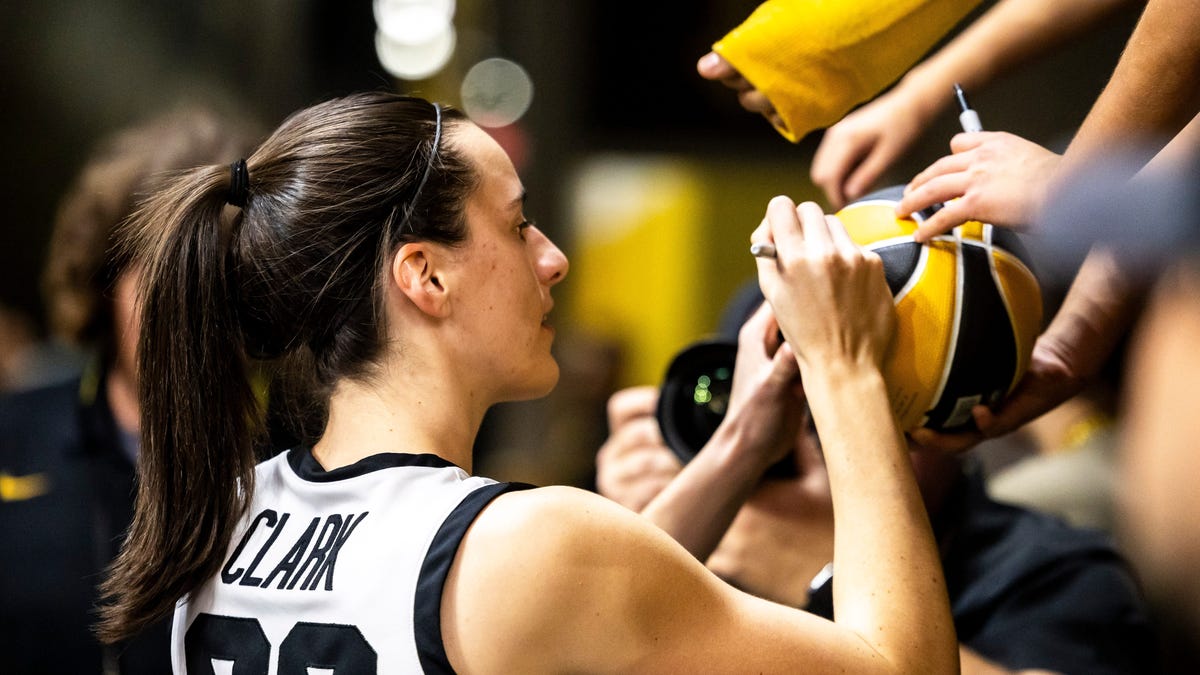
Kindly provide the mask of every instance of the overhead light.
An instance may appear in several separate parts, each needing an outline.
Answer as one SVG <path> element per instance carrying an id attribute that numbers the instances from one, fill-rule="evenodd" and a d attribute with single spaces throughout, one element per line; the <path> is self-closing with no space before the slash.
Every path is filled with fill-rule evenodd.
<path id="1" fill-rule="evenodd" d="M 375 41 L 377 55 L 384 68 L 395 77 L 412 80 L 425 79 L 435 74 L 447 64 L 454 51 L 457 38 L 453 23 L 455 0 L 374 0 L 373 8 L 377 26 Z"/>

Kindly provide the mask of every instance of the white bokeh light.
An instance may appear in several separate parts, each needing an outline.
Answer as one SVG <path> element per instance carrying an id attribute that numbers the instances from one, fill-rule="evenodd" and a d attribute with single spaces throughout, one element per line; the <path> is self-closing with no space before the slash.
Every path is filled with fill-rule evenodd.
<path id="1" fill-rule="evenodd" d="M 384 68 L 395 77 L 411 80 L 417 80 L 427 78 L 435 74 L 445 66 L 453 53 L 456 41 L 456 35 L 452 25 L 447 25 L 445 30 L 426 43 L 407 44 L 394 41 L 381 31 L 376 32 L 375 44 L 378 57 Z"/>
<path id="2" fill-rule="evenodd" d="M 453 23 L 455 0 L 374 0 L 373 9 L 378 29 L 375 38 L 376 52 L 381 64 L 393 76 L 403 79 L 415 80 L 427 78 L 437 73 L 448 63 L 455 49 L 457 37 Z"/>
<path id="3" fill-rule="evenodd" d="M 443 32 L 447 24 L 451 24 L 455 13 L 455 0 L 373 0 L 373 10 L 378 29 L 394 41 L 404 44 L 415 44 L 428 43 L 437 35 Z"/>
<path id="4" fill-rule="evenodd" d="M 525 69 L 513 61 L 500 58 L 490 58 L 478 63 L 471 68 L 463 79 L 460 92 L 464 109 L 471 119 L 481 126 L 490 127 L 500 127 L 514 123 L 523 116 L 530 106 L 533 96 L 533 83 Z"/>

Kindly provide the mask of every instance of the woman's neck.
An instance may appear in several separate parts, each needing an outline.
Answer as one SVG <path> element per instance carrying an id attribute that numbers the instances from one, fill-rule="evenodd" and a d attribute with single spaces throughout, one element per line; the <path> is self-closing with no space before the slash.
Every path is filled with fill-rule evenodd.
<path id="1" fill-rule="evenodd" d="M 467 397 L 455 394 L 453 385 L 444 381 L 434 382 L 406 373 L 404 379 L 385 377 L 375 378 L 385 384 L 368 383 L 344 380 L 338 384 L 329 404 L 329 419 L 323 436 L 313 449 L 314 457 L 327 470 L 352 464 L 367 456 L 385 452 L 399 452 L 415 454 L 433 454 L 453 463 L 468 472 L 472 472 L 472 448 L 486 408 L 475 410 Z"/>

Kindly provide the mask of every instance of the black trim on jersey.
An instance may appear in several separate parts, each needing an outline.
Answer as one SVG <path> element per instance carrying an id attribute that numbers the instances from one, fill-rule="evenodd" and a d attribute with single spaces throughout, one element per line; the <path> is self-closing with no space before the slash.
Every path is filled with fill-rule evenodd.
<path id="1" fill-rule="evenodd" d="M 440 615 L 442 596 L 447 575 L 466 531 L 481 511 L 496 497 L 507 492 L 528 489 L 534 486 L 521 483 L 495 483 L 475 490 L 460 502 L 445 520 L 431 543 L 418 577 L 414 606 L 414 631 L 419 660 L 425 673 L 451 675 L 455 672 L 449 663 L 443 644 Z"/>
<path id="2" fill-rule="evenodd" d="M 327 471 L 313 457 L 310 449 L 306 447 L 298 447 L 288 451 L 287 460 L 295 473 L 302 479 L 312 482 L 329 482 L 361 476 L 379 470 L 403 466 L 414 467 L 443 468 L 457 467 L 453 463 L 433 454 L 385 453 L 368 456 L 350 465 Z"/>

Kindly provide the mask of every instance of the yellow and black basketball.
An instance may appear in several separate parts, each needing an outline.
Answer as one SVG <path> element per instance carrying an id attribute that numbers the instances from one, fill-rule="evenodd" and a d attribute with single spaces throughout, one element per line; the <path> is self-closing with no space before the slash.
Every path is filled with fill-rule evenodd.
<path id="1" fill-rule="evenodd" d="M 922 216 L 914 213 L 913 219 L 898 219 L 894 213 L 903 188 L 890 188 L 850 204 L 837 213 L 856 243 L 882 257 L 888 284 L 895 300 L 898 322 L 894 348 L 885 369 L 892 406 L 903 430 L 921 426 L 949 431 L 973 425 L 971 409 L 976 404 L 995 405 L 1013 389 L 1029 366 L 1033 345 L 1042 325 L 1042 302 L 1040 288 L 1018 235 L 1010 230 L 976 222 L 967 223 L 922 245 L 911 238 Z"/>

